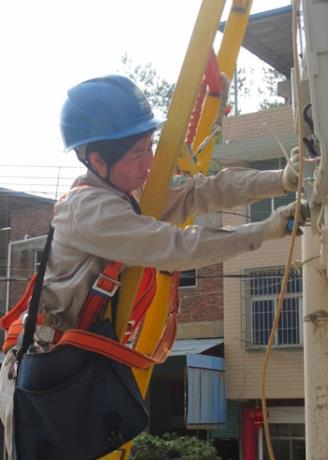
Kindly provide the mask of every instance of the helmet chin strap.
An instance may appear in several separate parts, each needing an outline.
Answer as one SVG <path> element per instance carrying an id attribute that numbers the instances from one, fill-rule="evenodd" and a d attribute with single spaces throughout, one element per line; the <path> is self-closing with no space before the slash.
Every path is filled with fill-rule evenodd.
<path id="1" fill-rule="evenodd" d="M 87 149 L 87 144 L 76 149 L 76 153 L 79 160 L 81 162 L 85 165 L 87 169 L 92 171 L 95 174 L 102 180 L 109 184 L 111 186 L 115 188 L 116 188 L 112 183 L 110 180 L 110 166 L 109 164 L 105 162 L 107 166 L 107 176 L 105 177 L 101 176 L 97 170 L 93 168 L 91 163 L 88 159 L 88 156 L 86 151 Z"/>

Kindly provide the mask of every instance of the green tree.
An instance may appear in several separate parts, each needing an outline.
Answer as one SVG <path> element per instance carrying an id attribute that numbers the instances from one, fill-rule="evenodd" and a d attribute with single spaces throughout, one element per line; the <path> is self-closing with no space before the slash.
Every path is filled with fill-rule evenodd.
<path id="1" fill-rule="evenodd" d="M 267 109 L 285 105 L 286 103 L 283 98 L 277 96 L 277 86 L 279 81 L 286 80 L 285 76 L 275 69 L 271 67 L 263 67 L 262 70 L 264 75 L 263 79 L 263 83 L 258 88 L 258 93 L 262 98 L 259 104 L 260 109 Z"/>
<path id="2" fill-rule="evenodd" d="M 248 97 L 250 94 L 250 89 L 249 84 L 251 79 L 254 72 L 254 69 L 250 67 L 250 68 L 241 67 L 235 71 L 230 87 L 228 103 L 232 108 L 232 113 L 235 115 L 239 115 L 241 112 L 240 108 L 239 101 L 241 97 Z"/>
<path id="3" fill-rule="evenodd" d="M 130 57 L 126 54 L 124 54 L 121 59 L 122 71 L 132 80 L 137 84 L 144 93 L 153 108 L 159 110 L 164 115 L 166 115 L 173 93 L 175 85 L 162 78 L 153 67 L 152 63 L 150 62 L 144 65 L 134 63 Z"/>
<path id="4" fill-rule="evenodd" d="M 177 436 L 173 434 L 166 434 L 161 437 L 152 435 L 145 433 L 143 433 L 136 437 L 133 443 L 133 451 L 131 456 L 131 460 L 215 460 L 219 460 L 219 457 L 214 446 L 208 442 L 200 440 L 195 437 L 181 436 Z"/>

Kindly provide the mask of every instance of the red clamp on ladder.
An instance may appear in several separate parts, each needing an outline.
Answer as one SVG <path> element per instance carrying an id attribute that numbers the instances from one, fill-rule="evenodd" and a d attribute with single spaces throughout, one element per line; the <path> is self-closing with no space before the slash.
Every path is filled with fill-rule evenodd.
<path id="1" fill-rule="evenodd" d="M 185 141 L 186 145 L 191 145 L 195 136 L 201 114 L 203 103 L 208 89 L 208 93 L 213 96 L 219 97 L 224 90 L 224 81 L 221 75 L 214 50 L 212 49 L 209 58 L 206 70 L 203 77 L 202 81 L 194 106 L 191 116 L 187 134 Z"/>

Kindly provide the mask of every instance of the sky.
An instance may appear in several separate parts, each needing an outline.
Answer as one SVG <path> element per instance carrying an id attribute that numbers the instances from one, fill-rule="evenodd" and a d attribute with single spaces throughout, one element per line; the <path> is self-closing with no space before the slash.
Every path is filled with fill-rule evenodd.
<path id="1" fill-rule="evenodd" d="M 37 177 L 45 174 L 40 165 L 69 166 L 79 166 L 73 153 L 64 154 L 59 128 L 60 110 L 68 88 L 86 79 L 118 72 L 121 57 L 125 52 L 134 62 L 143 64 L 151 62 L 159 74 L 171 82 L 176 82 L 202 0 L 17 0 L 0 2 L 0 38 L 2 45 L 1 55 L 0 92 L 1 135 L 0 186 L 10 187 L 10 180 L 5 177 L 13 174 L 6 165 L 16 165 L 16 175 L 21 174 L 19 166 L 30 165 L 34 168 L 25 168 L 25 174 Z M 253 0 L 252 13 L 290 4 L 290 0 Z M 240 66 L 244 62 L 257 64 L 258 60 L 250 57 L 250 53 L 243 51 L 240 55 Z"/>

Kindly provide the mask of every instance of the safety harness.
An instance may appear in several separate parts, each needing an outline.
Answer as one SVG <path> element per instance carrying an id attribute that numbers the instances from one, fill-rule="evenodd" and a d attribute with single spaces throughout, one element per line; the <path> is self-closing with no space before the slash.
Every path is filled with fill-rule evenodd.
<path id="1" fill-rule="evenodd" d="M 102 271 L 94 282 L 81 309 L 77 329 L 70 329 L 63 332 L 46 325 L 44 315 L 37 314 L 36 327 L 36 335 L 39 342 L 50 343 L 57 347 L 67 344 L 85 349 L 108 357 L 129 366 L 144 369 L 164 361 L 169 353 L 175 340 L 177 324 L 178 288 L 178 272 L 165 274 L 173 278 L 170 297 L 168 318 L 165 329 L 154 353 L 150 356 L 137 352 L 127 343 L 139 328 L 156 292 L 156 270 L 152 268 L 145 268 L 136 298 L 128 329 L 125 334 L 123 344 L 96 334 L 89 331 L 90 327 L 99 317 L 106 307 L 118 294 L 120 283 L 119 279 L 122 263 L 115 261 L 108 261 Z M 16 305 L 0 319 L 0 327 L 7 331 L 3 347 L 5 352 L 17 344 L 23 330 L 25 317 L 34 288 L 38 278 L 37 272 L 32 277 L 28 284 L 24 293 Z M 140 213 L 139 207 L 135 200 L 130 200 L 135 212 Z"/>

